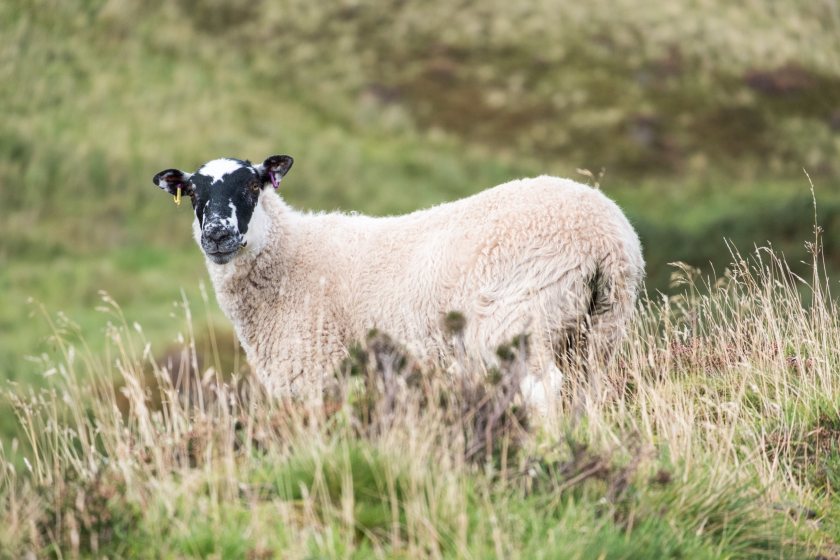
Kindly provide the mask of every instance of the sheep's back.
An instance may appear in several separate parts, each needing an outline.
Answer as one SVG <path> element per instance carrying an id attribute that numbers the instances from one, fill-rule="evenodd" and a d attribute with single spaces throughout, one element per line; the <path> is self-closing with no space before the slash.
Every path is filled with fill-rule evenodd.
<path id="1" fill-rule="evenodd" d="M 404 216 L 380 219 L 365 222 L 363 241 L 355 255 L 357 276 L 353 290 L 358 331 L 374 326 L 410 340 L 434 340 L 442 315 L 451 310 L 465 312 L 469 323 L 528 312 L 528 304 L 551 307 L 559 322 L 574 320 L 580 306 L 573 301 L 602 261 L 611 261 L 623 271 L 631 284 L 639 284 L 643 266 L 638 238 L 619 208 L 599 191 L 570 180 L 545 176 L 508 182 L 472 196 Z M 505 326 L 499 323 L 492 328 L 505 332 Z"/>

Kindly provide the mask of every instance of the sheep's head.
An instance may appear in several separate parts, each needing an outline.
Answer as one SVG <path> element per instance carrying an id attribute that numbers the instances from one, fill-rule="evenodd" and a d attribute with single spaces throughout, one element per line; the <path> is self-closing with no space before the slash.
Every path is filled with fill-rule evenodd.
<path id="1" fill-rule="evenodd" d="M 204 164 L 194 173 L 190 174 L 177 169 L 168 169 L 160 172 L 152 179 L 156 185 L 174 196 L 189 196 L 195 212 L 194 228 L 196 239 L 209 260 L 217 264 L 224 264 L 231 261 L 256 234 L 252 223 L 260 219 L 261 208 L 258 203 L 264 190 L 272 185 L 276 188 L 280 180 L 289 170 L 293 163 L 293 158 L 286 155 L 277 155 L 267 158 L 262 164 L 254 165 L 249 161 L 230 158 L 215 159 Z"/>

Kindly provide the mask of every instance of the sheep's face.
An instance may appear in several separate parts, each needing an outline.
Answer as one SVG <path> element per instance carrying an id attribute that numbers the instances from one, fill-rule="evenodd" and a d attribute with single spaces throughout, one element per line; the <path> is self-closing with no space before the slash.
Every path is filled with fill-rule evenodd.
<path id="1" fill-rule="evenodd" d="M 254 235 L 252 224 L 256 214 L 262 211 L 258 203 L 263 190 L 271 184 L 275 187 L 292 166 L 293 160 L 289 155 L 270 156 L 261 165 L 253 165 L 249 161 L 230 158 L 215 159 L 204 164 L 193 174 L 174 169 L 167 169 L 157 174 L 153 179 L 154 183 L 174 196 L 189 196 L 195 213 L 194 227 L 198 243 L 209 260 L 217 264 L 226 264 L 236 257 Z"/>

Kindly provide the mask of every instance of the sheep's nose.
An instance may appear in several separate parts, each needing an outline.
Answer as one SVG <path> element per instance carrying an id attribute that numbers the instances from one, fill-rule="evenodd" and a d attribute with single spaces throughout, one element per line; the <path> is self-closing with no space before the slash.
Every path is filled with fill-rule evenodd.
<path id="1" fill-rule="evenodd" d="M 210 227 L 205 230 L 204 234 L 207 240 L 211 241 L 217 244 L 221 244 L 228 240 L 232 237 L 232 233 L 229 229 L 222 226 L 216 227 Z"/>

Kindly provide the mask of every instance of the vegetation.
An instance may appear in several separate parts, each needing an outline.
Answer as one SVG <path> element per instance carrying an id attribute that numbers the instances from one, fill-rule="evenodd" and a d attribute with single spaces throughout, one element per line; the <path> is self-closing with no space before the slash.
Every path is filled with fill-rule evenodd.
<path id="1" fill-rule="evenodd" d="M 384 333 L 374 333 L 353 351 L 326 389 L 324 405 L 269 400 L 247 376 L 224 382 L 216 368 L 198 368 L 196 335 L 187 331 L 181 351 L 164 368 L 140 329 L 129 324 L 111 298 L 103 298 L 111 316 L 105 360 L 91 351 L 71 321 L 57 322 L 53 335 L 63 357 L 53 364 L 53 386 L 25 397 L 9 391 L 25 435 L 24 463 L 15 468 L 5 447 L 0 482 L 0 550 L 12 559 L 32 550 L 39 555 L 130 557 L 360 557 L 727 558 L 836 556 L 840 530 L 836 522 L 840 384 L 835 372 L 840 344 L 840 315 L 821 275 L 804 285 L 777 256 L 762 248 L 746 259 L 737 256 L 732 270 L 712 286 L 697 286 L 690 268 L 680 274 L 686 288 L 681 298 L 645 303 L 617 359 L 605 372 L 568 372 L 566 391 L 549 418 L 530 418 L 521 404 L 518 377 L 528 349 L 523 340 L 500 350 L 503 370 L 489 373 L 479 364 L 461 361 L 464 378 L 423 369 Z M 465 323 L 450 319 L 455 337 Z"/>
<path id="2" fill-rule="evenodd" d="M 771 241 L 800 273 L 811 210 L 804 166 L 820 188 L 820 221 L 826 228 L 826 253 L 834 267 L 839 201 L 830 186 L 837 169 L 840 66 L 837 10 L 832 1 L 802 5 L 756 0 L 737 7 L 718 1 L 637 5 L 631 1 L 574 3 L 545 0 L 529 3 L 527 11 L 500 1 L 478 5 L 340 2 L 329 7 L 303 2 L 125 2 L 118 0 L 13 0 L 0 7 L 0 96 L 5 112 L 0 128 L 0 285 L 5 298 L 0 308 L 0 374 L 28 381 L 39 372 L 22 356 L 42 354 L 44 330 L 27 319 L 29 296 L 68 313 L 89 333 L 101 332 L 102 318 L 92 311 L 100 288 L 109 290 L 158 343 L 172 339 L 167 310 L 183 289 L 195 300 L 203 263 L 191 245 L 186 207 L 178 209 L 150 184 L 150 176 L 167 166 L 190 168 L 221 154 L 258 158 L 280 151 L 294 154 L 298 162 L 283 194 L 294 205 L 309 209 L 346 209 L 378 214 L 401 212 L 466 195 L 515 177 L 547 173 L 597 182 L 625 208 L 642 235 L 649 265 L 649 289 L 667 290 L 670 262 L 679 260 L 720 270 L 727 264 L 724 237 L 744 246 Z"/>
<path id="3" fill-rule="evenodd" d="M 805 168 L 817 187 L 822 275 L 840 273 L 840 196 L 835 191 L 840 145 L 840 14 L 836 2 L 687 0 L 644 3 L 622 0 L 453 3 L 253 1 L 12 0 L 0 4 L 0 368 L 8 398 L 1 406 L 0 555 L 185 556 L 363 556 L 682 557 L 837 555 L 838 414 L 836 310 L 824 275 L 811 280 L 814 264 L 807 247 L 816 218 Z M 149 180 L 164 167 L 190 168 L 219 155 L 259 158 L 282 151 L 298 161 L 281 194 L 301 209 L 397 213 L 457 198 L 516 177 L 549 172 L 597 184 L 626 210 L 646 245 L 649 299 L 599 398 L 574 389 L 545 427 L 524 425 L 513 395 L 494 440 L 511 446 L 467 454 L 479 395 L 498 400 L 500 387 L 475 382 L 466 394 L 438 372 L 422 372 L 423 390 L 400 393 L 400 422 L 381 410 L 378 372 L 356 363 L 356 377 L 338 380 L 333 409 L 314 412 L 259 397 L 227 323 L 203 286 L 204 264 L 190 237 L 188 207 L 175 207 Z M 671 285 L 674 261 L 685 262 L 723 280 L 712 286 Z M 731 258 L 724 239 L 740 248 L 769 245 L 756 269 Z M 430 392 L 463 396 L 457 411 L 440 408 Z M 231 394 L 237 386 L 233 408 L 220 406 L 207 385 Z M 180 376 L 205 386 L 205 393 L 173 386 Z M 184 302 L 203 302 L 194 318 Z M 358 356 L 381 351 L 371 340 Z M 385 415 L 378 429 L 359 429 Z"/>

